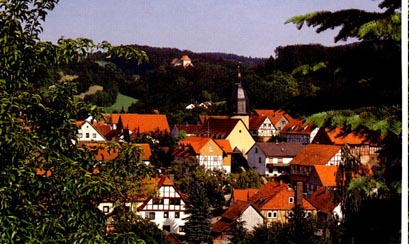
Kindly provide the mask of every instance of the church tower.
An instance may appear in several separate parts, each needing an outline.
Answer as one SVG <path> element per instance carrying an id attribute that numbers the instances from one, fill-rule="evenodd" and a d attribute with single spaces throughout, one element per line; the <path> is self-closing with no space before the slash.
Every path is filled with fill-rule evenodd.
<path id="1" fill-rule="evenodd" d="M 250 113 L 249 108 L 249 100 L 247 96 L 246 92 L 242 85 L 241 73 L 240 68 L 240 64 L 239 62 L 237 69 L 238 74 L 237 75 L 237 81 L 234 85 L 231 98 L 229 102 L 229 108 L 230 118 L 238 118 L 242 120 L 247 127 L 248 129 L 249 127 L 249 117 Z"/>

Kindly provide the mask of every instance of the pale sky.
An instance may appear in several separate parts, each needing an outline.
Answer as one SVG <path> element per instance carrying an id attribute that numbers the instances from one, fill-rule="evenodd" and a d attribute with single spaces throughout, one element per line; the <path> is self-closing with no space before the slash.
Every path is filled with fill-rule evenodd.
<path id="1" fill-rule="evenodd" d="M 369 11 L 382 11 L 378 6 L 381 0 L 61 0 L 55 9 L 48 15 L 44 24 L 44 31 L 40 36 L 41 40 L 56 42 L 59 37 L 74 38 L 81 37 L 90 38 L 97 42 L 105 40 L 115 45 L 126 44 L 133 44 L 146 45 L 154 47 L 167 47 L 196 52 L 221 52 L 254 57 L 268 57 L 273 54 L 276 47 L 297 44 L 319 43 L 328 46 L 345 44 L 345 42 L 334 43 L 335 31 L 328 31 L 317 34 L 313 28 L 305 28 L 298 30 L 294 24 L 283 24 L 286 20 L 294 16 L 316 11 L 326 10 L 330 11 L 353 8 L 362 9 Z"/>

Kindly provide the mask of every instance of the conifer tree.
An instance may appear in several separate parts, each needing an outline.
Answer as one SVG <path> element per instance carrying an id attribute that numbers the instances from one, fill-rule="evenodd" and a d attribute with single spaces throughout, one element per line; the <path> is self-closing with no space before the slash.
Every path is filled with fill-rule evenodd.
<path id="1" fill-rule="evenodd" d="M 188 199 L 186 203 L 186 212 L 190 215 L 185 225 L 186 239 L 191 243 L 208 243 L 210 235 L 211 229 L 211 216 L 206 191 L 202 182 L 197 181 L 193 180 L 190 184 L 188 195 Z"/>

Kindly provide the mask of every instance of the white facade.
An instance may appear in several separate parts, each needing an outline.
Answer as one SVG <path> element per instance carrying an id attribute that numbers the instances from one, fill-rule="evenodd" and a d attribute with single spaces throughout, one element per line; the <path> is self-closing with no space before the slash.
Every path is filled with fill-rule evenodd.
<path id="1" fill-rule="evenodd" d="M 223 157 L 221 156 L 210 156 L 198 155 L 197 157 L 199 164 L 204 166 L 206 170 L 221 170 L 226 168 L 224 167 L 223 166 Z M 229 170 L 228 172 L 230 172 Z"/>
<path id="2" fill-rule="evenodd" d="M 149 219 L 157 225 L 159 229 L 165 230 L 172 233 L 179 234 L 184 234 L 184 227 L 186 219 L 189 215 L 185 214 L 185 203 L 181 196 L 175 189 L 174 186 L 164 185 L 160 187 L 158 197 L 150 199 L 143 207 L 143 208 L 139 210 L 139 214 L 144 218 Z"/>
<path id="3" fill-rule="evenodd" d="M 262 137 L 270 137 L 275 136 L 279 133 L 277 133 L 277 129 L 275 127 L 268 117 L 266 117 L 266 118 L 258 129 L 257 132 L 257 136 Z"/>
<path id="4" fill-rule="evenodd" d="M 91 124 L 90 122 L 86 121 L 84 121 L 81 126 L 78 130 L 78 141 L 87 141 L 102 142 L 106 142 L 106 141 L 105 137 L 98 132 Z"/>
<path id="5" fill-rule="evenodd" d="M 253 231 L 255 226 L 262 225 L 264 221 L 264 220 L 263 216 L 253 207 L 251 205 L 241 214 L 240 219 L 240 220 L 245 221 L 243 227 L 246 228 L 249 232 Z"/>

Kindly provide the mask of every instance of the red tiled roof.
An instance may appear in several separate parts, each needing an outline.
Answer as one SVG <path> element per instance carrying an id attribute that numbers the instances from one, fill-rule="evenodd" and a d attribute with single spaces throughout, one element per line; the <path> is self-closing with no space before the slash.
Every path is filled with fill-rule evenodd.
<path id="1" fill-rule="evenodd" d="M 315 127 L 312 123 L 306 124 L 304 119 L 292 119 L 281 131 L 280 133 L 291 134 L 310 134 L 315 128 Z"/>
<path id="2" fill-rule="evenodd" d="M 241 201 L 235 201 L 222 215 L 220 220 L 216 222 L 213 226 L 213 232 L 219 234 L 226 230 L 230 229 L 231 225 L 235 223 L 236 219 L 238 219 L 243 212 L 251 205 L 249 202 Z"/>
<path id="3" fill-rule="evenodd" d="M 120 117 L 124 128 L 127 128 L 133 132 L 146 133 L 150 133 L 158 131 L 156 130 L 169 133 L 170 130 L 166 115 L 160 114 L 111 114 L 111 123 L 117 124 Z"/>
<path id="4" fill-rule="evenodd" d="M 249 129 L 252 130 L 258 130 L 264 122 L 268 117 L 266 116 L 251 116 L 249 120 Z"/>
<path id="5" fill-rule="evenodd" d="M 218 119 L 210 118 L 204 123 L 200 132 L 199 131 L 199 135 L 208 136 L 209 136 L 215 139 L 226 139 L 226 138 L 231 132 L 240 120 L 241 119 Z"/>
<path id="6" fill-rule="evenodd" d="M 332 142 L 337 145 L 343 145 L 347 144 L 352 145 L 367 145 L 376 144 L 377 142 L 370 139 L 368 134 L 362 131 L 357 131 L 346 133 L 342 128 L 338 128 L 332 129 L 326 128 L 325 131 Z"/>
<path id="7" fill-rule="evenodd" d="M 309 144 L 304 147 L 302 151 L 300 151 L 298 155 L 296 155 L 290 163 L 290 165 L 324 165 L 328 163 L 330 159 L 334 156 L 341 150 L 341 146 L 333 145 L 313 144 Z"/>
<path id="8" fill-rule="evenodd" d="M 322 186 L 328 187 L 332 187 L 336 186 L 336 175 L 338 168 L 338 166 L 332 166 L 318 165 L 314 165 L 315 170 L 321 182 Z"/>
<path id="9" fill-rule="evenodd" d="M 106 148 L 106 144 L 99 143 L 89 143 L 83 145 L 88 149 L 92 150 L 93 149 L 97 149 L 98 151 L 96 155 L 95 154 L 95 159 L 99 161 L 109 161 L 114 159 L 119 156 L 118 155 L 121 149 L 120 145 L 119 144 L 117 148 Z M 142 143 L 144 144 L 133 144 L 133 146 L 140 146 L 143 151 L 140 156 L 142 160 L 146 161 L 150 159 L 151 155 L 150 145 L 146 143 Z"/>
<path id="10" fill-rule="evenodd" d="M 180 60 L 185 61 L 191 61 L 191 59 L 187 56 L 189 55 L 183 55 L 180 59 Z"/>
<path id="11" fill-rule="evenodd" d="M 291 204 L 289 201 L 289 197 L 295 197 L 295 191 L 289 187 L 289 185 L 270 181 L 263 186 L 250 200 L 256 207 L 257 209 L 262 210 L 271 210 L 275 209 L 280 210 L 289 210 L 295 207 L 295 199 Z M 308 209 L 310 210 L 315 208 L 309 201 L 303 198 L 302 203 L 304 209 Z"/>
<path id="12" fill-rule="evenodd" d="M 179 124 L 175 125 L 179 132 L 180 131 L 185 131 L 187 135 L 188 134 L 197 134 L 200 130 L 202 127 L 202 125 L 186 125 Z"/>
<path id="13" fill-rule="evenodd" d="M 324 213 L 329 214 L 332 212 L 335 207 L 335 205 L 333 201 L 333 193 L 329 190 L 325 189 L 327 188 L 321 187 L 323 188 L 320 188 L 316 191 L 314 193 L 309 199 L 309 200 L 319 211 Z"/>
<path id="14" fill-rule="evenodd" d="M 203 125 L 207 120 L 212 119 L 228 119 L 229 117 L 230 116 L 222 115 L 199 115 L 200 123 Z"/>
<path id="15" fill-rule="evenodd" d="M 233 189 L 233 191 L 232 193 L 234 201 L 249 201 L 250 199 L 259 189 Z"/>
<path id="16" fill-rule="evenodd" d="M 256 109 L 254 110 L 255 114 L 256 114 L 260 116 L 268 116 L 272 123 L 275 124 L 283 117 L 289 121 L 293 120 L 293 118 L 288 114 L 284 111 L 280 110 L 270 110 L 260 109 Z"/>
<path id="17" fill-rule="evenodd" d="M 215 139 L 215 141 L 223 151 L 227 154 L 229 154 L 233 153 L 233 151 L 231 147 L 230 142 L 229 140 L 221 139 Z"/>
<path id="18" fill-rule="evenodd" d="M 199 154 L 202 147 L 212 139 L 208 137 L 199 137 L 194 136 L 190 137 L 187 137 L 183 140 L 178 142 L 179 145 L 190 145 L 196 154 Z"/>
<path id="19" fill-rule="evenodd" d="M 111 128 L 110 125 L 100 122 L 94 122 L 92 125 L 95 129 L 96 130 L 102 135 L 105 137 L 111 132 Z"/>

